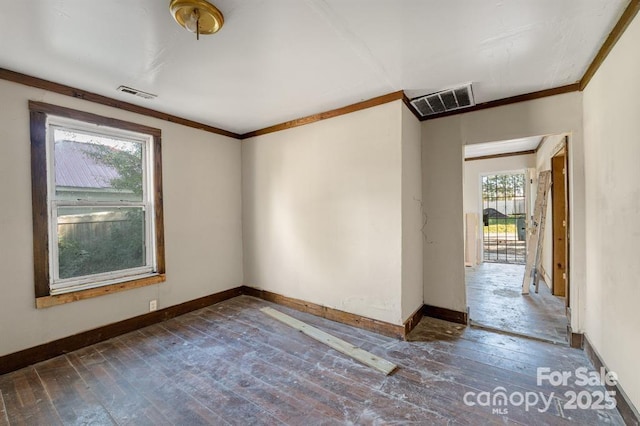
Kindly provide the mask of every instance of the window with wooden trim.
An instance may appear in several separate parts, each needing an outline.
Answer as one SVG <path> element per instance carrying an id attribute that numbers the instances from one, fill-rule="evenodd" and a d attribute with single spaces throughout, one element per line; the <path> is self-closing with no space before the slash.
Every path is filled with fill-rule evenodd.
<path id="1" fill-rule="evenodd" d="M 158 129 L 61 107 L 33 101 L 29 103 L 31 124 L 32 178 L 35 289 L 37 307 L 44 307 L 164 281 L 165 274 L 162 200 L 161 133 Z"/>

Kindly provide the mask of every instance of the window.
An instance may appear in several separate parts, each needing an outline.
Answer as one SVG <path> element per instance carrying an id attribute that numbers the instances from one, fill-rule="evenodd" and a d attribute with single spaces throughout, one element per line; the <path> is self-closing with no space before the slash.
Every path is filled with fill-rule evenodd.
<path id="1" fill-rule="evenodd" d="M 38 102 L 30 102 L 31 118 L 32 178 L 33 197 L 35 282 L 37 306 L 44 307 L 164 281 L 164 254 L 161 165 L 161 132 L 157 129 Z"/>

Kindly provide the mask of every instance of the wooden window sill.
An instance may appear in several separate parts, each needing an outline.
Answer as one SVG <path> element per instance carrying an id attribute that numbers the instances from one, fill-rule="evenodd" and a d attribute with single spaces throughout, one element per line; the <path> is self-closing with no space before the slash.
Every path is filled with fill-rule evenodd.
<path id="1" fill-rule="evenodd" d="M 123 282 L 84 290 L 57 295 L 53 295 L 36 298 L 36 308 L 41 309 L 77 301 L 101 296 L 109 294 L 160 283 L 166 281 L 166 274 L 159 274 L 152 276 Z"/>

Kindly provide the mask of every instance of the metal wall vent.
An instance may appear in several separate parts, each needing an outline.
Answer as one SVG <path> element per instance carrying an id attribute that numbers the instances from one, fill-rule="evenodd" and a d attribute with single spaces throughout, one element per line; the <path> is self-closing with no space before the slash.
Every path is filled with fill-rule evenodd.
<path id="1" fill-rule="evenodd" d="M 146 99 L 153 99 L 157 97 L 157 95 L 149 93 L 136 89 L 129 87 L 120 85 L 117 89 L 119 91 Z"/>
<path id="2" fill-rule="evenodd" d="M 422 117 L 426 117 L 452 111 L 470 107 L 475 105 L 471 84 L 462 86 L 426 95 L 413 99 L 409 102 Z"/>

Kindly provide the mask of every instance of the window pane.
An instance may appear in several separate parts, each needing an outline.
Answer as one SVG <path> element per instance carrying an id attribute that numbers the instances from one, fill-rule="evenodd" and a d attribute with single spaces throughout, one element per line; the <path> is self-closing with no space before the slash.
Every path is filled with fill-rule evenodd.
<path id="1" fill-rule="evenodd" d="M 146 262 L 145 245 L 145 226 L 144 209 L 136 207 L 119 208 L 75 207 L 59 207 L 58 212 L 58 252 L 59 278 L 63 279 L 140 267 L 144 267 Z"/>
<path id="2" fill-rule="evenodd" d="M 137 201 L 141 201 L 143 196 L 143 170 L 142 153 L 143 143 L 135 141 L 115 139 L 63 128 L 53 127 L 54 144 L 56 199 L 61 200 Z"/>

